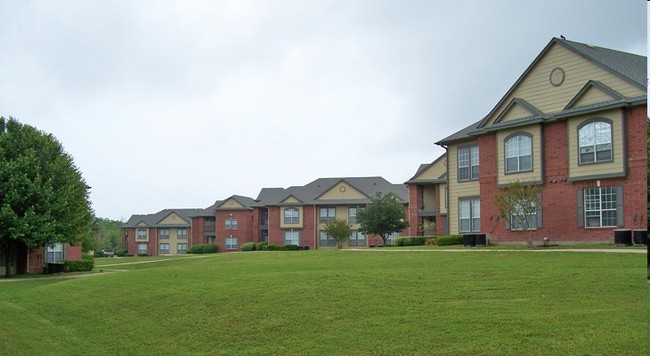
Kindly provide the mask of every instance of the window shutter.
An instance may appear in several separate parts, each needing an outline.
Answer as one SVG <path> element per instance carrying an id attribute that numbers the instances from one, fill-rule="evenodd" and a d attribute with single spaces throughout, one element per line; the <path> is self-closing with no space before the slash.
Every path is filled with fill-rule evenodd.
<path id="1" fill-rule="evenodd" d="M 584 227 L 584 199 L 583 194 L 584 194 L 582 189 L 577 189 L 576 192 L 576 200 L 577 222 L 577 226 L 580 227 Z"/>
<path id="2" fill-rule="evenodd" d="M 617 212 L 616 210 L 617 218 L 617 226 L 624 226 L 624 219 L 623 188 L 622 186 L 616 186 L 616 194 Z"/>
<path id="3" fill-rule="evenodd" d="M 538 202 L 541 203 L 537 207 L 536 215 L 537 219 L 537 227 L 538 229 L 542 227 L 542 214 L 543 206 L 541 198 L 541 193 L 539 193 L 538 196 Z"/>

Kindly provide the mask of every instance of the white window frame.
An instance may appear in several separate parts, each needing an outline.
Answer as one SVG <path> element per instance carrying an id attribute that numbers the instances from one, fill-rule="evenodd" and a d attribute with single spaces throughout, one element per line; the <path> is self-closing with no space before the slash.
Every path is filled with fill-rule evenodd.
<path id="1" fill-rule="evenodd" d="M 238 228 L 238 221 L 237 217 L 232 216 L 228 216 L 225 220 L 225 229 L 228 230 L 237 230 Z"/>
<path id="2" fill-rule="evenodd" d="M 300 231 L 297 231 L 292 230 L 288 231 L 284 231 L 284 244 L 287 245 L 295 245 L 300 246 Z"/>
<path id="3" fill-rule="evenodd" d="M 237 250 L 239 247 L 238 238 L 236 237 L 226 237 L 224 240 L 224 248 L 227 250 Z"/>
<path id="4" fill-rule="evenodd" d="M 138 254 L 148 254 L 148 249 L 147 251 L 148 244 L 146 243 L 138 243 L 137 248 Z"/>
<path id="5" fill-rule="evenodd" d="M 459 147 L 457 150 L 457 161 L 458 167 L 457 178 L 459 182 L 468 181 L 479 180 L 479 150 L 478 145 L 472 145 L 470 146 Z"/>
<path id="6" fill-rule="evenodd" d="M 521 133 L 522 134 L 516 134 L 506 139 L 504 145 L 505 159 L 504 161 L 506 174 L 533 171 L 532 144 L 532 137 L 529 135 Z M 522 167 L 522 163 L 529 163 L 528 167 Z M 514 167 L 508 163 L 510 161 L 515 162 Z"/>
<path id="7" fill-rule="evenodd" d="M 319 214 L 320 220 L 319 218 L 320 223 L 326 223 L 335 219 L 336 217 L 336 208 L 334 207 L 320 207 L 319 210 Z"/>
<path id="8" fill-rule="evenodd" d="M 298 224 L 299 222 L 299 209 L 294 207 L 290 208 L 285 208 L 284 211 L 284 223 L 287 224 Z"/>
<path id="9" fill-rule="evenodd" d="M 614 227 L 617 226 L 618 211 L 617 210 L 617 188 L 614 186 L 607 186 L 605 187 L 598 187 L 586 188 L 583 190 L 584 198 L 584 223 L 586 228 Z M 611 220 L 611 224 L 606 222 Z M 593 223 L 597 220 L 597 224 Z"/>
<path id="10" fill-rule="evenodd" d="M 146 228 L 138 228 L 136 232 L 136 241 L 147 241 L 148 237 L 148 232 Z"/>
<path id="11" fill-rule="evenodd" d="M 469 198 L 459 198 L 458 207 L 459 211 L 458 228 L 458 232 L 463 233 L 480 232 L 480 198 L 476 197 Z M 464 227 L 462 222 L 466 220 L 468 227 Z"/>
<path id="12" fill-rule="evenodd" d="M 64 247 L 63 243 L 56 243 L 52 244 L 48 244 L 46 247 L 45 262 L 48 263 L 56 263 L 60 262 L 64 260 Z"/>
<path id="13" fill-rule="evenodd" d="M 613 159 L 613 123 L 603 120 L 594 120 L 586 123 L 578 128 L 578 160 L 579 164 L 588 164 L 604 162 L 611 162 Z M 599 153 L 604 153 L 609 151 L 609 156 L 598 158 Z M 588 160 L 582 158 L 590 156 L 592 159 Z"/>

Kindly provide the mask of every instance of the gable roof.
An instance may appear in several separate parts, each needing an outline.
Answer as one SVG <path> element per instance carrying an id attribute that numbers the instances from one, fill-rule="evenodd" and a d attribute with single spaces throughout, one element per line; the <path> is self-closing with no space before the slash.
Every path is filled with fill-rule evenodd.
<path id="1" fill-rule="evenodd" d="M 258 206 L 265 206 L 282 205 L 285 200 L 290 196 L 294 197 L 302 203 L 286 203 L 293 205 L 324 205 L 347 204 L 365 204 L 370 202 L 370 198 L 378 192 L 386 194 L 391 193 L 395 195 L 402 203 L 408 202 L 408 189 L 402 184 L 393 184 L 380 177 L 347 177 L 343 178 L 320 178 L 304 186 L 294 186 L 287 188 L 263 188 L 260 192 L 256 200 Z M 367 199 L 334 200 L 320 201 L 318 198 L 341 182 L 344 182 L 368 197 Z"/>
<path id="2" fill-rule="evenodd" d="M 444 153 L 441 155 L 432 162 L 428 164 L 421 164 L 416 172 L 413 177 L 408 180 L 405 184 L 418 183 L 446 183 L 446 175 L 447 177 L 446 168 L 440 176 L 434 179 L 422 179 L 418 177 L 427 170 L 435 165 L 441 161 L 446 159 L 446 153 Z"/>
<path id="3" fill-rule="evenodd" d="M 150 214 L 140 214 L 132 215 L 127 222 L 122 225 L 122 228 L 126 228 L 137 227 L 142 224 L 146 225 L 148 227 L 158 227 L 163 226 L 168 227 L 170 226 L 187 227 L 191 226 L 191 216 L 198 216 L 196 215 L 205 209 L 165 209 L 156 213 Z M 171 225 L 167 224 L 161 225 L 160 222 L 173 213 L 174 213 L 182 219 L 178 224 Z"/>
<path id="4" fill-rule="evenodd" d="M 234 195 L 220 202 L 220 204 L 215 206 L 215 210 L 239 210 L 243 209 L 252 210 L 252 206 L 255 204 L 255 200 L 249 197 L 237 195 Z M 239 207 L 235 209 L 223 205 L 228 201 L 232 199 L 239 203 L 243 208 Z"/>
<path id="5" fill-rule="evenodd" d="M 603 103 L 598 103 L 575 108 L 569 105 L 562 111 L 555 113 L 542 113 L 524 100 L 519 98 L 514 99 L 509 105 L 513 104 L 515 100 L 519 99 L 518 104 L 523 104 L 531 113 L 530 117 L 504 122 L 495 121 L 490 127 L 483 127 L 486 123 L 505 102 L 531 71 L 541 60 L 551 47 L 558 45 L 567 49 L 579 56 L 637 87 L 647 91 L 647 57 L 567 40 L 553 37 L 551 40 L 499 101 L 483 119 L 435 143 L 442 146 L 461 141 L 471 139 L 475 136 L 488 131 L 492 131 L 503 128 L 538 122 L 555 120 L 602 109 L 642 104 L 647 102 L 647 96 L 627 98 L 623 97 L 616 98 L 613 94 L 613 100 Z M 570 104 L 575 103 L 579 98 L 574 98 Z M 591 85 L 601 88 L 597 83 Z"/>

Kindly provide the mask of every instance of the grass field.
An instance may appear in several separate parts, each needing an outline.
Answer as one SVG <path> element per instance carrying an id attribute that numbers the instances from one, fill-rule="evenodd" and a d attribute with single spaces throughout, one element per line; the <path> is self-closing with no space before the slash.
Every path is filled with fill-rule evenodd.
<path id="1" fill-rule="evenodd" d="M 482 354 L 608 354 L 641 355 L 648 351 L 648 289 L 645 254 L 496 252 L 466 253 L 384 250 L 378 251 L 342 251 L 332 250 L 220 254 L 190 258 L 160 258 L 98 259 L 96 270 L 103 270 L 98 276 L 79 279 L 55 279 L 0 283 L 0 354 L 14 355 L 161 354 Z M 124 264 L 156 260 L 164 262 Z"/>

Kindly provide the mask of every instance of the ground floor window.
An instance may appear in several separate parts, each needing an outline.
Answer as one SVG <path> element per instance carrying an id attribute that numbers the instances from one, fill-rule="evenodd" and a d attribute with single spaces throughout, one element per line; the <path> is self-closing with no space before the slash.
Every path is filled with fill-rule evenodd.
<path id="1" fill-rule="evenodd" d="M 323 230 L 320 230 L 319 237 L 320 235 L 319 241 L 319 245 L 322 246 L 336 246 L 336 241 L 329 235 Z"/>
<path id="2" fill-rule="evenodd" d="M 460 198 L 459 201 L 459 232 L 463 233 L 466 232 L 480 232 L 480 198 Z"/>
<path id="3" fill-rule="evenodd" d="M 295 245 L 299 246 L 300 244 L 300 232 L 291 230 L 292 231 L 285 231 L 284 234 L 284 244 L 287 245 Z"/>
<path id="4" fill-rule="evenodd" d="M 170 254 L 170 244 L 168 243 L 160 243 L 160 249 L 159 247 L 160 253 L 161 254 Z"/>
<path id="5" fill-rule="evenodd" d="M 395 232 L 393 233 L 392 233 L 386 237 L 386 245 L 393 245 L 394 243 L 395 238 L 399 237 L 400 235 L 400 233 L 399 232 Z"/>
<path id="6" fill-rule="evenodd" d="M 178 243 L 177 246 L 177 254 L 185 254 L 187 251 L 187 243 Z"/>
<path id="7" fill-rule="evenodd" d="M 534 230 L 538 228 L 538 215 L 537 211 L 527 214 L 526 215 L 518 205 L 515 210 L 511 216 L 510 222 L 510 226 L 511 230 Z M 531 205 L 532 208 L 535 205 Z"/>
<path id="8" fill-rule="evenodd" d="M 356 231 L 352 231 L 352 232 L 349 238 L 348 243 L 349 246 L 365 246 L 366 244 L 365 240 L 365 236 L 362 232 Z"/>
<path id="9" fill-rule="evenodd" d="M 55 263 L 63 261 L 64 258 L 63 253 L 63 243 L 58 243 L 54 244 L 50 244 L 46 246 L 45 262 L 48 263 Z"/>
<path id="10" fill-rule="evenodd" d="M 617 191 L 616 187 L 596 187 L 584 189 L 584 201 L 585 227 L 612 227 L 617 226 Z"/>
<path id="11" fill-rule="evenodd" d="M 238 238 L 234 237 L 227 237 L 229 238 L 225 238 L 225 249 L 230 250 L 234 250 L 238 249 Z"/>
<path id="12" fill-rule="evenodd" d="M 145 243 L 139 243 L 138 246 L 138 254 L 147 254 L 147 244 Z"/>

